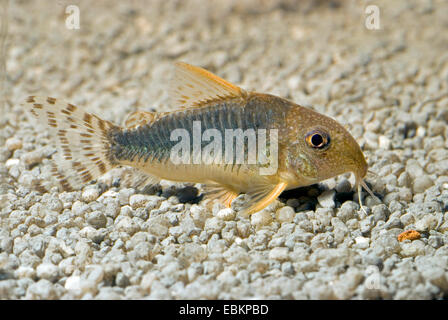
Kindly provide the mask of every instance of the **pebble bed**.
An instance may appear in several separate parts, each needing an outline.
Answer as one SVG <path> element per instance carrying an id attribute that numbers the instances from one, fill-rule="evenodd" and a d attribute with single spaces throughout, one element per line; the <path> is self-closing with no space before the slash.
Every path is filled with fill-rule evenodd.
<path id="1" fill-rule="evenodd" d="M 259 1 L 152 1 L 147 3 L 138 1 L 106 2 L 75 1 L 81 10 L 80 30 L 70 30 L 65 27 L 67 1 L 17 1 L 10 4 L 5 108 L 0 120 L 0 299 L 396 299 L 435 299 L 448 297 L 448 59 L 447 1 L 374 1 L 381 11 L 381 30 L 368 30 L 364 24 L 366 4 L 356 1 Z M 277 94 L 331 116 L 345 125 L 364 149 L 372 173 L 367 180 L 381 200 L 381 204 L 363 193 L 367 214 L 360 210 L 353 187 L 354 179 L 348 174 L 309 187 L 288 191 L 266 209 L 247 217 L 237 212 L 245 196 L 241 196 L 228 208 L 199 199 L 193 187 L 166 182 L 144 191 L 120 184 L 123 169 L 115 169 L 78 192 L 59 192 L 50 175 L 50 160 L 55 150 L 46 134 L 20 104 L 29 94 L 48 95 L 80 105 L 110 121 L 121 123 L 128 113 L 136 109 L 169 111 L 167 87 L 172 62 L 180 60 L 202 66 L 249 90 Z M 397 236 L 407 230 L 418 230 L 420 239 L 398 241 Z M 41 194 L 34 186 L 39 179 L 44 179 L 52 191 Z"/>

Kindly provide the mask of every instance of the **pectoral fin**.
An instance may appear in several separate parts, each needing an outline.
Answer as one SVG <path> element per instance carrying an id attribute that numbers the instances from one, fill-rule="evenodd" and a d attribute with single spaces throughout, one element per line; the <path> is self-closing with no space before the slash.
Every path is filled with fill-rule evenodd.
<path id="1" fill-rule="evenodd" d="M 241 212 L 247 214 L 252 214 L 261 210 L 268 206 L 271 203 L 278 198 L 279 195 L 284 191 L 287 186 L 286 182 L 281 182 L 275 185 L 267 185 L 263 184 L 256 186 L 251 190 L 246 193 L 251 197 L 251 198 L 245 206 L 243 207 Z"/>

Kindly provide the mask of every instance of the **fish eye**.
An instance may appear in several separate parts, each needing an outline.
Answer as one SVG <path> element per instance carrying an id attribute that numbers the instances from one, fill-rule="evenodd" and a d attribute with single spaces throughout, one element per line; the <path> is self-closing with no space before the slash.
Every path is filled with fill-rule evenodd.
<path id="1" fill-rule="evenodd" d="M 322 149 L 328 146 L 330 142 L 330 138 L 328 134 L 319 130 L 314 130 L 306 134 L 305 139 L 307 143 L 310 147 L 318 149 Z"/>

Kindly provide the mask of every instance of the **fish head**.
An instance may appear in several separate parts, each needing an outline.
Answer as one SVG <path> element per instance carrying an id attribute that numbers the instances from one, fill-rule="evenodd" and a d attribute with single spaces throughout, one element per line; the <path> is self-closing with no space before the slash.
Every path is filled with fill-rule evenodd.
<path id="1" fill-rule="evenodd" d="M 368 166 L 362 151 L 359 145 L 350 133 L 340 124 L 336 121 L 326 116 L 304 107 L 298 106 L 291 110 L 287 120 L 288 126 L 288 166 L 289 172 L 294 174 L 298 180 L 300 185 L 307 185 L 331 178 L 344 173 L 353 172 L 356 178 L 357 184 L 362 183 L 363 179 L 366 175 Z"/>

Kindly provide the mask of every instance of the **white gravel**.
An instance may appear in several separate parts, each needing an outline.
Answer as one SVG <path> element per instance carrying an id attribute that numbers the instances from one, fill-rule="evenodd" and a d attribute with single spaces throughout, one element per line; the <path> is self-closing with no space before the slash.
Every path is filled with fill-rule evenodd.
<path id="1" fill-rule="evenodd" d="M 443 1 L 375 1 L 381 11 L 381 30 L 367 30 L 363 23 L 364 3 L 339 1 L 264 1 L 260 7 L 257 1 L 162 1 L 117 3 L 113 6 L 80 0 L 81 30 L 65 29 L 63 4 L 54 5 L 49 2 L 15 2 L 10 4 L 6 92 L 6 109 L 0 122 L 0 299 L 429 299 L 448 298 L 448 106 L 447 3 Z M 54 152 L 46 132 L 40 129 L 19 104 L 30 94 L 55 96 L 83 106 L 106 119 L 120 124 L 128 113 L 136 109 L 170 111 L 166 89 L 172 62 L 180 60 L 200 65 L 248 89 L 278 94 L 327 114 L 346 125 L 365 151 L 372 173 L 367 180 L 382 200 L 380 204 L 363 192 L 367 214 L 360 210 L 351 175 L 344 175 L 313 186 L 283 193 L 279 201 L 250 217 L 237 213 L 243 197 L 236 199 L 229 210 L 217 205 L 208 208 L 207 202 L 183 201 L 182 187 L 166 182 L 146 192 L 117 184 L 123 173 L 119 168 L 77 192 L 59 192 L 52 182 L 49 160 Z M 421 232 L 421 239 L 398 241 L 396 236 L 410 228 Z M 35 187 L 39 178 L 52 190 L 42 195 Z"/>

